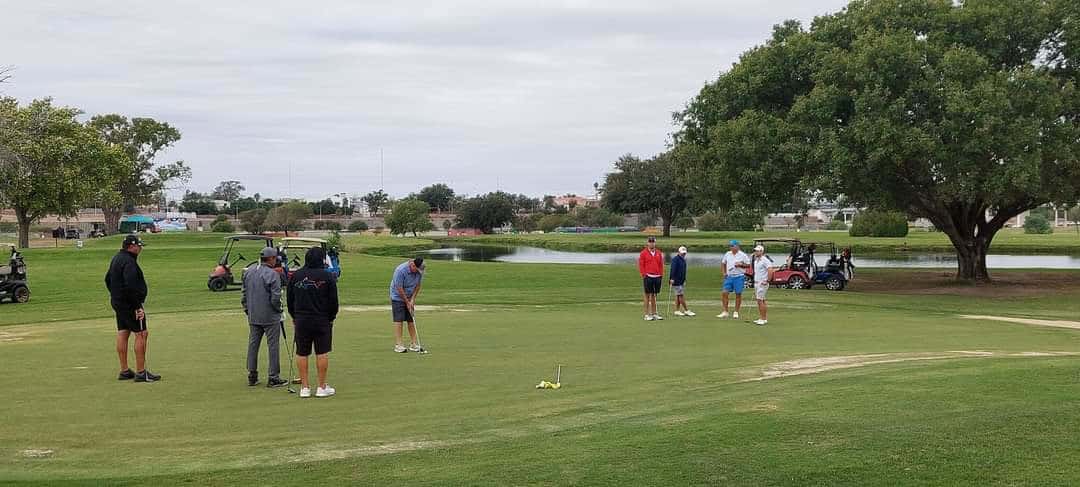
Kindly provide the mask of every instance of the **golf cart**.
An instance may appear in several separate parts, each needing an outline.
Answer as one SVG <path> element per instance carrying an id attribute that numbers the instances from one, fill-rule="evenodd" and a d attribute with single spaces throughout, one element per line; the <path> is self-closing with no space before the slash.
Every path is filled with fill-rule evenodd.
<path id="1" fill-rule="evenodd" d="M 244 269 L 259 262 L 257 257 L 262 249 L 268 247 L 274 247 L 273 237 L 258 235 L 234 235 L 225 238 L 226 243 L 222 254 L 213 272 L 209 274 L 207 287 L 212 291 L 217 292 L 224 291 L 230 286 L 239 285 L 242 281 L 242 271 L 239 280 L 233 270 L 238 263 L 244 263 Z M 236 247 L 239 242 L 258 242 L 262 244 L 257 248 L 251 248 L 252 255 L 256 256 L 255 260 L 248 260 Z M 235 260 L 232 255 L 235 250 L 236 254 Z M 253 247 L 250 243 L 245 247 Z"/>
<path id="2" fill-rule="evenodd" d="M 25 303 L 29 301 L 30 297 L 30 291 L 27 282 L 27 268 L 24 260 L 14 244 L 0 243 L 0 249 L 10 249 L 10 258 L 7 265 L 0 265 L 0 304 L 7 299 L 15 303 Z"/>
<path id="3" fill-rule="evenodd" d="M 336 278 L 340 278 L 341 272 L 339 252 L 336 247 L 329 247 L 326 240 L 314 238 L 292 237 L 280 238 L 279 256 L 282 256 L 282 261 L 285 266 L 286 278 L 304 265 L 304 256 L 309 248 L 320 247 L 327 253 L 328 262 L 326 269 Z"/>
<path id="4" fill-rule="evenodd" d="M 765 247 L 767 255 L 770 245 L 775 248 L 779 244 L 786 247 L 787 259 L 775 272 L 770 284 L 781 288 L 798 289 L 809 289 L 816 285 L 824 285 L 828 290 L 840 291 L 844 289 L 852 277 L 854 267 L 851 263 L 850 250 L 846 248 L 841 256 L 837 254 L 835 244 L 831 242 L 802 242 L 797 239 L 757 239 L 754 244 Z M 818 265 L 815 258 L 820 248 L 826 248 L 830 253 L 830 258 L 824 267 Z M 752 268 L 747 271 L 747 285 L 751 286 L 753 281 Z"/>

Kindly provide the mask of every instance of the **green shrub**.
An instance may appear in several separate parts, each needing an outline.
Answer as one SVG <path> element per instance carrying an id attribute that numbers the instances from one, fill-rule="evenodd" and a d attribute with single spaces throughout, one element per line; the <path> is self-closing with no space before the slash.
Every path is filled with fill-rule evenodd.
<path id="1" fill-rule="evenodd" d="M 352 232 L 362 232 L 368 230 L 368 225 L 365 221 L 357 220 L 350 223 L 347 229 Z"/>
<path id="2" fill-rule="evenodd" d="M 323 230 L 340 231 L 342 230 L 342 226 L 339 222 L 330 220 L 317 220 L 314 225 L 314 230 Z"/>
<path id="3" fill-rule="evenodd" d="M 339 230 L 331 230 L 329 236 L 325 239 L 327 243 L 327 248 L 335 248 L 342 249 L 342 238 Z"/>
<path id="4" fill-rule="evenodd" d="M 825 228 L 827 230 L 848 230 L 848 225 L 844 222 L 842 218 L 835 218 L 830 222 L 829 222 Z"/>
<path id="5" fill-rule="evenodd" d="M 756 230 L 758 226 L 762 225 L 764 220 L 764 213 L 758 211 L 741 208 L 735 208 L 725 211 L 707 213 L 699 217 L 697 223 L 697 228 L 702 231 L 752 231 Z"/>
<path id="6" fill-rule="evenodd" d="M 573 217 L 567 214 L 553 214 L 549 215 L 545 215 L 539 222 L 539 228 L 546 233 L 549 233 L 560 227 L 566 227 L 575 226 L 574 223 Z"/>
<path id="7" fill-rule="evenodd" d="M 678 218 L 673 222 L 674 227 L 681 229 L 685 229 L 694 228 L 695 224 L 694 220 L 691 216 L 685 215 Z"/>
<path id="8" fill-rule="evenodd" d="M 908 235 L 909 229 L 906 215 L 901 212 L 873 210 L 867 210 L 856 215 L 849 230 L 849 235 L 855 237 L 904 237 Z"/>
<path id="9" fill-rule="evenodd" d="M 1026 218 L 1023 226 L 1025 234 L 1053 234 L 1053 228 L 1047 218 L 1041 214 L 1037 213 L 1031 213 Z"/>
<path id="10" fill-rule="evenodd" d="M 225 219 L 221 219 L 219 220 L 215 220 L 211 225 L 211 231 L 217 233 L 235 233 L 235 227 L 229 222 Z"/>

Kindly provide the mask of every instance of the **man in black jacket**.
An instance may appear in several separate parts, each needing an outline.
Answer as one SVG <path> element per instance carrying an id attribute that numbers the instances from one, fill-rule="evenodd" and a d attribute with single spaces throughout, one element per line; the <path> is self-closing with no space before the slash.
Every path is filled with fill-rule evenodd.
<path id="1" fill-rule="evenodd" d="M 329 397 L 335 395 L 335 390 L 327 384 L 328 354 L 331 350 L 332 327 L 339 310 L 337 287 L 333 276 L 324 268 L 325 252 L 322 248 L 316 247 L 307 251 L 304 267 L 293 273 L 289 280 L 287 296 L 287 306 L 289 313 L 293 318 L 297 360 L 301 381 L 300 398 L 311 398 L 311 390 L 309 382 L 308 357 L 314 347 L 318 379 L 317 397 Z"/>
<path id="2" fill-rule="evenodd" d="M 123 241 L 122 248 L 113 258 L 104 280 L 110 294 L 112 307 L 116 314 L 118 331 L 116 345 L 120 366 L 119 380 L 133 380 L 137 382 L 152 382 L 161 380 L 161 376 L 151 373 L 145 366 L 146 351 L 148 335 L 145 312 L 143 305 L 148 293 L 147 285 L 137 260 L 144 243 L 135 235 L 129 235 Z M 136 373 L 128 367 L 128 349 L 129 337 L 133 332 L 135 336 Z"/>

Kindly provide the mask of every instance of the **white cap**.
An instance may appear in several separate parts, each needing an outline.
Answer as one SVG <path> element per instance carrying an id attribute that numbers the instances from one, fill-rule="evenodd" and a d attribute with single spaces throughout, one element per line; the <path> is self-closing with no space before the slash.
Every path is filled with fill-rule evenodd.
<path id="1" fill-rule="evenodd" d="M 764 252 L 765 250 L 765 249 L 762 245 L 758 245 L 754 247 L 754 251 L 760 251 Z"/>
<path id="2" fill-rule="evenodd" d="M 686 254 L 687 252 L 687 248 L 684 246 L 680 246 L 678 249 L 678 253 L 681 254 Z"/>

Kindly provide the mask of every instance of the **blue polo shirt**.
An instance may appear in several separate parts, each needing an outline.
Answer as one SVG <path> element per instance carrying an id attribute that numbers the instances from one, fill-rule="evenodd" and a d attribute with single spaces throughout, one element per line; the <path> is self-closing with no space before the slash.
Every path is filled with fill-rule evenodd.
<path id="1" fill-rule="evenodd" d="M 404 288 L 407 296 L 412 297 L 417 287 L 421 282 L 423 274 L 419 272 L 416 273 L 410 272 L 410 267 L 411 261 L 406 261 L 397 267 L 394 272 L 389 291 L 390 299 L 394 301 L 402 302 L 403 300 L 396 290 L 400 287 Z"/>

